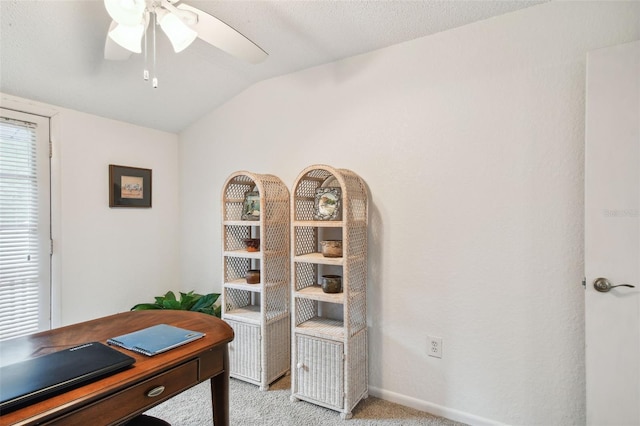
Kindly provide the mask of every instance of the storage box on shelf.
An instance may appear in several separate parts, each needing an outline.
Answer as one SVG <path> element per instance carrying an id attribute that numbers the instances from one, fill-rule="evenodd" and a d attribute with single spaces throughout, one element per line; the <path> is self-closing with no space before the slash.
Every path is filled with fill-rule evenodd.
<path id="1" fill-rule="evenodd" d="M 223 262 L 222 317 L 234 330 L 235 338 L 229 345 L 230 376 L 260 386 L 260 390 L 266 390 L 273 381 L 287 372 L 290 367 L 290 348 L 289 231 L 289 192 L 283 182 L 276 176 L 239 171 L 230 175 L 225 182 L 222 193 L 222 220 Z M 256 191 L 259 195 L 259 214 L 252 220 L 242 220 L 246 195 Z M 247 283 L 248 270 L 259 270 L 259 282 L 255 284 Z M 249 251 L 244 241 L 250 238 L 259 239 L 258 247 Z"/>
<path id="2" fill-rule="evenodd" d="M 367 254 L 367 193 L 364 181 L 353 172 L 324 165 L 314 165 L 303 170 L 297 178 L 291 192 L 291 238 L 292 334 L 292 392 L 291 399 L 308 401 L 340 412 L 341 418 L 350 418 L 354 407 L 363 398 L 368 397 L 368 370 L 366 316 Z M 326 188 L 338 188 L 340 195 L 340 214 L 329 220 L 318 220 L 316 194 L 324 192 Z M 342 293 L 326 293 L 321 289 L 322 276 L 329 274 L 342 276 Z M 342 240 L 342 257 L 324 257 L 319 243 L 324 240 Z"/>

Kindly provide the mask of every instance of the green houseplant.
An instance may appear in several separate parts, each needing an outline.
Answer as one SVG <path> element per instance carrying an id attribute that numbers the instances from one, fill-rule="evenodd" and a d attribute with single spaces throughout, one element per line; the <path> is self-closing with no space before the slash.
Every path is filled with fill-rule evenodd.
<path id="1" fill-rule="evenodd" d="M 216 303 L 220 297 L 220 293 L 211 293 L 204 295 L 198 294 L 193 291 L 186 293 L 179 292 L 180 298 L 178 299 L 173 291 L 168 291 L 165 295 L 155 297 L 155 303 L 141 303 L 134 305 L 131 309 L 132 311 L 139 310 L 167 309 L 170 310 L 184 310 L 200 312 L 221 318 L 221 306 Z"/>

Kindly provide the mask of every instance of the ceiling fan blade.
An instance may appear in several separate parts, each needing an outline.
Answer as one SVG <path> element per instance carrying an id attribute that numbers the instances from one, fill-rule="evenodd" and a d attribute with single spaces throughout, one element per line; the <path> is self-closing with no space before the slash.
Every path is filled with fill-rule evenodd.
<path id="1" fill-rule="evenodd" d="M 108 33 L 112 31 L 119 23 L 112 21 L 106 37 L 104 52 L 105 59 L 110 60 L 116 60 L 120 61 L 129 59 L 132 53 L 132 52 L 128 50 L 121 46 L 109 37 Z"/>
<path id="2" fill-rule="evenodd" d="M 254 43 L 236 30 L 213 16 L 203 11 L 184 4 L 180 4 L 176 6 L 179 9 L 190 11 L 198 15 L 198 23 L 189 26 L 194 29 L 198 34 L 199 38 L 231 55 L 255 64 L 264 60 L 269 55 Z"/>

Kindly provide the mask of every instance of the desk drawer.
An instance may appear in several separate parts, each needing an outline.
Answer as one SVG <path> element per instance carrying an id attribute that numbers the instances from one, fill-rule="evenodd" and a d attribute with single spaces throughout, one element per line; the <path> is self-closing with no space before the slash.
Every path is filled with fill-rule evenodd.
<path id="1" fill-rule="evenodd" d="M 227 351 L 226 346 L 221 347 L 217 346 L 201 354 L 199 359 L 200 361 L 200 367 L 199 382 L 206 380 L 224 372 L 224 365 L 225 351 Z"/>
<path id="2" fill-rule="evenodd" d="M 109 425 L 133 413 L 140 412 L 198 383 L 198 360 L 194 360 L 117 393 L 93 404 L 78 410 L 49 424 L 69 426 L 76 425 L 80 426 L 93 425 Z M 162 392 L 154 396 L 147 395 L 153 390 L 159 391 L 160 387 L 165 387 Z"/>

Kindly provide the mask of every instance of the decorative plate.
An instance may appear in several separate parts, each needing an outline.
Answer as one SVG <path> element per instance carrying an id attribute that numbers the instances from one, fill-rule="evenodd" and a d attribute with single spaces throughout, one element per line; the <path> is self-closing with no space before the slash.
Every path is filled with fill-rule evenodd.
<path id="1" fill-rule="evenodd" d="M 322 188 L 316 188 L 316 191 L 314 205 L 314 220 L 336 220 L 340 213 L 341 207 L 341 188 L 335 187 L 330 187 Z"/>

